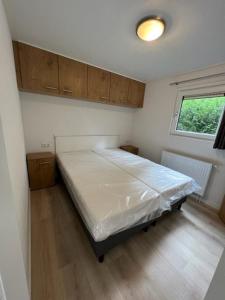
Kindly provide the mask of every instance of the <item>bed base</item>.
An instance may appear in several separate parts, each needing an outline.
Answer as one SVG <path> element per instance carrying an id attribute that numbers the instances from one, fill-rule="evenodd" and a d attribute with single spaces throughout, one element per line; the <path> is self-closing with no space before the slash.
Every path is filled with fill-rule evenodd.
<path id="1" fill-rule="evenodd" d="M 69 194 L 73 202 L 74 206 L 83 228 L 86 233 L 87 236 L 95 254 L 98 259 L 98 260 L 101 264 L 104 260 L 104 257 L 107 252 L 114 247 L 130 238 L 131 237 L 136 233 L 140 232 L 141 231 L 147 232 L 150 226 L 155 226 L 158 220 L 162 218 L 164 215 L 176 210 L 181 210 L 182 204 L 186 201 L 187 197 L 187 196 L 178 200 L 171 205 L 171 210 L 166 211 L 165 210 L 161 216 L 144 223 L 137 225 L 132 227 L 110 236 L 106 239 L 98 242 L 94 240 L 91 234 L 87 228 L 81 216 L 74 203 L 76 200 L 73 195 L 62 174 L 59 167 L 58 173 L 59 175 L 59 181 L 64 183 Z"/>
<path id="2" fill-rule="evenodd" d="M 162 216 L 169 213 L 171 211 L 165 211 L 160 217 L 156 218 L 144 223 L 135 226 L 127 229 L 108 237 L 107 239 L 98 242 L 94 240 L 92 236 L 86 226 L 84 222 L 79 213 L 75 207 L 76 210 L 79 218 L 84 229 L 95 254 L 99 262 L 99 263 L 103 263 L 105 254 L 111 249 L 121 243 L 125 241 L 131 237 L 136 233 L 140 232 L 141 231 L 147 232 L 150 226 L 156 226 L 157 221 L 162 218 Z M 181 210 L 182 205 L 186 200 L 187 197 L 185 197 L 181 199 L 172 204 L 172 211 L 177 210 Z"/>

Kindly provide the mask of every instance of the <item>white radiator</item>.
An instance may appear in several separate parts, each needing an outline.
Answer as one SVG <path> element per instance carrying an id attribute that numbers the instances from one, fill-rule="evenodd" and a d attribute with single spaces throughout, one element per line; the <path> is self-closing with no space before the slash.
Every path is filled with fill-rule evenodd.
<path id="1" fill-rule="evenodd" d="M 195 159 L 174 153 L 166 151 L 162 151 L 161 162 L 161 164 L 167 167 L 184 174 L 193 178 L 198 183 L 201 188 L 201 189 L 197 194 L 203 197 L 206 189 L 211 172 L 212 168 L 212 164 L 210 163 Z"/>

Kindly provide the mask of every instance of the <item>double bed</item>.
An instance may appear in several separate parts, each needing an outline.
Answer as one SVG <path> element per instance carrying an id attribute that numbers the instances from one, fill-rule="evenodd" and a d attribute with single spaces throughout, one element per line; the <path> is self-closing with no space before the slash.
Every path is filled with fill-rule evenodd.
<path id="1" fill-rule="evenodd" d="M 140 157 L 118 149 L 119 141 L 119 136 L 71 136 L 67 137 L 55 137 L 57 160 L 58 166 L 63 179 L 78 212 L 94 251 L 100 262 L 102 262 L 107 251 L 116 245 L 142 229 L 146 230 L 150 224 L 154 224 L 164 213 L 170 211 L 175 208 L 180 208 L 186 197 L 197 190 L 198 186 L 192 178 L 184 175 Z"/>

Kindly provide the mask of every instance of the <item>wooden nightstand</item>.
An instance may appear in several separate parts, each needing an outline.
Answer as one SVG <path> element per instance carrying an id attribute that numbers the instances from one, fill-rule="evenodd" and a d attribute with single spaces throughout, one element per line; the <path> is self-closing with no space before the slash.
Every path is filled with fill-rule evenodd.
<path id="1" fill-rule="evenodd" d="M 29 174 L 29 183 L 31 190 L 33 190 L 45 188 L 53 186 L 55 183 L 55 157 L 53 153 L 49 152 L 42 152 L 38 153 L 31 153 L 27 154 L 28 176 Z"/>
<path id="2" fill-rule="evenodd" d="M 120 150 L 121 149 L 125 151 L 129 152 L 133 154 L 138 155 L 139 150 L 138 147 L 136 147 L 132 145 L 122 145 L 124 146 L 120 146 Z"/>
<path id="3" fill-rule="evenodd" d="M 225 195 L 224 197 L 223 204 L 222 205 L 219 212 L 219 215 L 222 221 L 225 223 Z"/>

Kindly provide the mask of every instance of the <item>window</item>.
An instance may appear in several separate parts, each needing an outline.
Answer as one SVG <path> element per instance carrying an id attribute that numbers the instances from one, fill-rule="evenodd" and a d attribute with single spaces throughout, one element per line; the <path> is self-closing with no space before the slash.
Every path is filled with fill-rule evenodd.
<path id="1" fill-rule="evenodd" d="M 213 93 L 209 94 L 203 94 L 186 96 L 183 94 L 178 97 L 178 104 L 172 126 L 172 133 L 181 135 L 197 137 L 202 138 L 214 139 L 217 132 L 225 105 L 225 93 L 218 94 Z"/>

